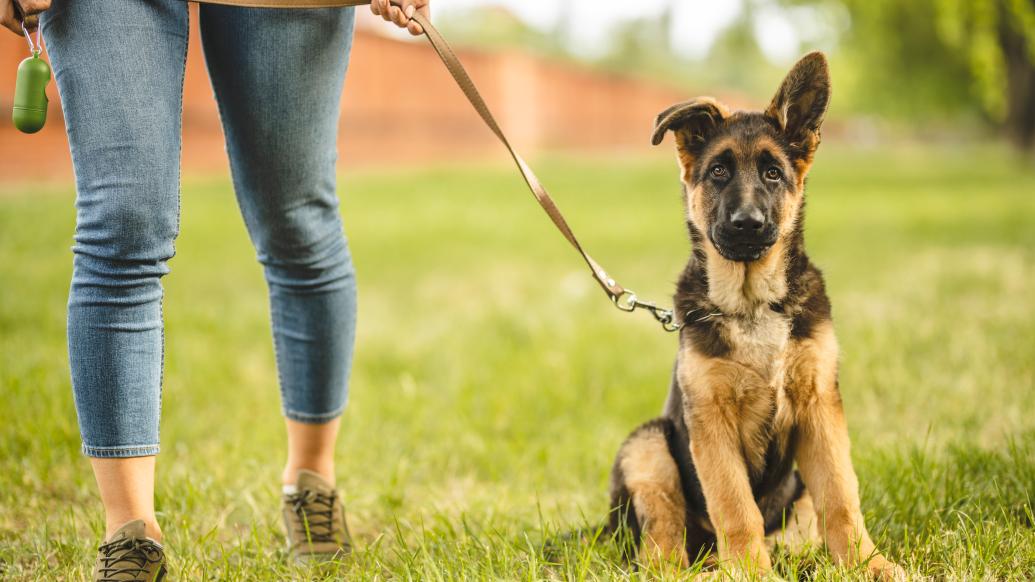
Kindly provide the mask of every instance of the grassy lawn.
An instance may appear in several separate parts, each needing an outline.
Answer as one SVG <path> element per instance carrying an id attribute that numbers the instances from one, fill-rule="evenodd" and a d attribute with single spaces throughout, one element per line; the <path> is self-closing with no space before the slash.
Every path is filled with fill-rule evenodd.
<path id="1" fill-rule="evenodd" d="M 284 450 L 264 284 L 226 179 L 185 181 L 179 250 L 166 283 L 167 344 L 158 501 L 175 580 L 395 579 L 420 580 L 498 580 L 650 578 L 625 566 L 610 543 L 561 542 L 544 552 L 544 543 L 569 530 L 600 524 L 607 509 L 606 478 L 617 446 L 633 427 L 658 413 L 665 397 L 676 340 L 643 315 L 624 315 L 609 305 L 572 252 L 540 212 L 508 166 L 357 173 L 342 177 L 343 210 L 360 278 L 360 322 L 356 361 L 337 465 L 359 551 L 339 569 L 309 570 L 286 564 L 279 520 L 279 476 Z M 901 149 L 886 154 L 826 147 L 810 181 L 807 238 L 811 256 L 826 272 L 842 349 L 841 379 L 868 524 L 879 546 L 914 573 L 941 579 L 1031 579 L 1035 572 L 1035 174 L 998 149 Z M 71 186 L 0 191 L 0 573 L 4 580 L 77 580 L 87 577 L 103 527 L 99 502 L 79 441 L 68 376 L 64 327 L 74 216 Z M 667 154 L 647 160 L 549 158 L 536 165 L 589 249 L 625 284 L 667 305 L 673 281 L 688 253 L 674 165 Z M 824 551 L 778 555 L 777 568 L 785 578 L 841 579 L 848 573 L 833 566 Z"/>

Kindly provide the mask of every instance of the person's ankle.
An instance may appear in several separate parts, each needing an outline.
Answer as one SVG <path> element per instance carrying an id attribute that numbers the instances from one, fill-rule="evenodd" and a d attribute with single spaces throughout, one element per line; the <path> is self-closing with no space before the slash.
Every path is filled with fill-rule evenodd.
<path id="1" fill-rule="evenodd" d="M 106 521 L 106 525 L 105 540 L 109 540 L 113 536 L 116 531 L 127 523 L 136 519 L 140 519 L 144 521 L 145 527 L 145 535 L 150 538 L 158 542 L 162 541 L 163 534 L 155 516 L 143 517 L 131 517 L 119 516 L 121 517 L 109 518 Z"/>
<path id="2" fill-rule="evenodd" d="M 285 468 L 282 475 L 282 484 L 287 485 L 295 485 L 298 480 L 298 475 L 300 470 L 309 470 L 321 476 L 333 486 L 336 483 L 334 466 L 333 462 L 329 463 L 305 463 L 297 464 L 289 463 Z"/>

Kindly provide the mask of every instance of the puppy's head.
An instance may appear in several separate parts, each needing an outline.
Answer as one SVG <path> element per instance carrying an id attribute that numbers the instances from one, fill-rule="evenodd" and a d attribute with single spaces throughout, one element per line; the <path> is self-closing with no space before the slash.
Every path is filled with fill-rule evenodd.
<path id="1" fill-rule="evenodd" d="M 802 200 L 805 178 L 820 140 L 820 128 L 829 102 L 830 82 L 827 61 L 821 52 L 813 52 L 803 58 L 790 70 L 765 112 L 730 112 L 724 105 L 711 98 L 703 97 L 671 107 L 657 116 L 652 142 L 658 145 L 668 130 L 674 133 L 691 227 L 712 245 L 722 257 L 730 261 L 747 262 L 762 259 L 780 238 L 794 231 Z"/>

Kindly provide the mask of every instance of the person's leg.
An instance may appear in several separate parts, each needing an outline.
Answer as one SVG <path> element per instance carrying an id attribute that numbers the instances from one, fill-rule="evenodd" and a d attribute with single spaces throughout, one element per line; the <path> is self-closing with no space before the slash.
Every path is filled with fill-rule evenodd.
<path id="1" fill-rule="evenodd" d="M 153 505 L 154 457 L 157 453 L 163 352 L 162 291 L 160 279 L 166 272 L 178 226 L 181 97 L 188 29 L 187 6 L 181 1 L 56 0 L 40 21 L 55 74 L 75 169 L 77 221 L 68 314 L 68 344 L 73 389 L 85 456 L 90 457 L 106 512 L 106 537 L 130 518 L 144 519 L 149 536 L 160 538 Z"/>
<path id="2" fill-rule="evenodd" d="M 106 521 L 105 538 L 109 538 L 120 526 L 134 519 L 144 519 L 147 536 L 161 542 L 162 533 L 156 518 L 154 505 L 155 455 L 125 458 L 91 458 L 91 463 L 104 508 Z"/>
<path id="3" fill-rule="evenodd" d="M 340 424 L 340 417 L 324 423 L 313 423 L 301 422 L 286 418 L 288 449 L 287 461 L 281 477 L 284 484 L 296 484 L 299 470 L 306 469 L 313 471 L 325 477 L 332 485 L 335 481 L 334 449 Z"/>
<path id="4" fill-rule="evenodd" d="M 289 447 L 282 481 L 295 484 L 299 469 L 310 469 L 334 483 L 334 444 L 346 399 L 355 328 L 356 292 L 353 266 L 339 214 L 335 168 L 340 96 L 351 44 L 354 9 L 284 10 L 252 9 L 202 5 L 200 21 L 206 59 L 222 117 L 237 197 L 268 283 L 275 348 Z"/>

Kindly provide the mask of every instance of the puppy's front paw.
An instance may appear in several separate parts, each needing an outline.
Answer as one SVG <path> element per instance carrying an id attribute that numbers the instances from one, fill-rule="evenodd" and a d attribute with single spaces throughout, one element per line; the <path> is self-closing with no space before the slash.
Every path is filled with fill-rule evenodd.
<path id="1" fill-rule="evenodd" d="M 869 560 L 867 564 L 867 571 L 874 579 L 883 582 L 904 582 L 908 580 L 906 572 L 903 568 L 878 554 Z"/>
<path id="2" fill-rule="evenodd" d="M 648 539 L 644 543 L 640 551 L 640 560 L 641 564 L 654 568 L 677 571 L 688 568 L 690 565 L 685 548 L 680 544 L 677 548 L 671 549 L 666 551 L 663 547 L 655 543 L 654 540 Z"/>

